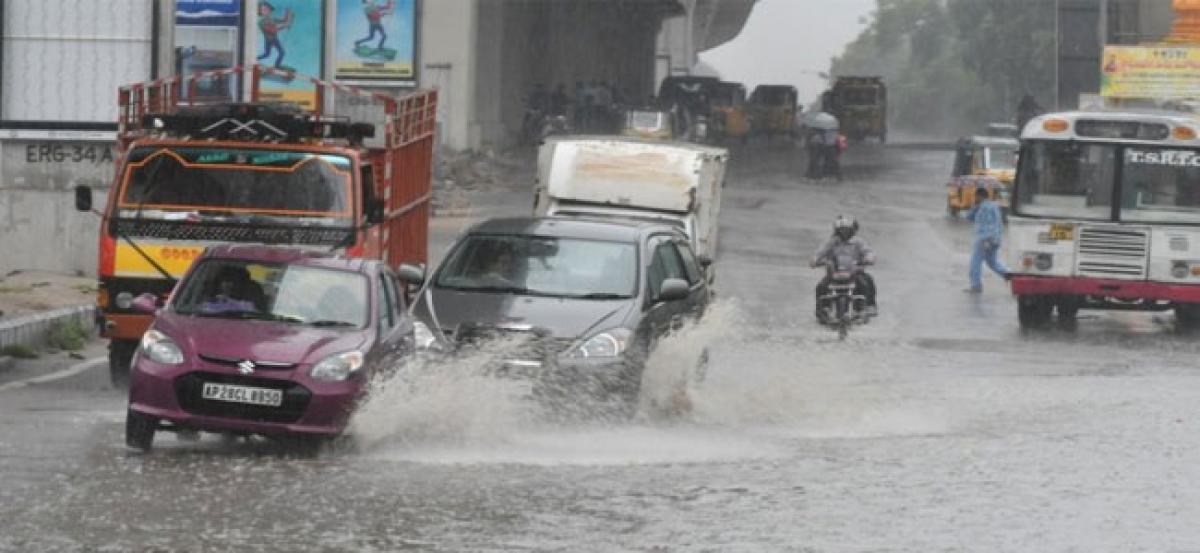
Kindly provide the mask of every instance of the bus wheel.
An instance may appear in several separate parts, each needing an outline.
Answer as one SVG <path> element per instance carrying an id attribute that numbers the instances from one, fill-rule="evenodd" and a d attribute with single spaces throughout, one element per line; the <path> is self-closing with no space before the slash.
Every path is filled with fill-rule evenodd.
<path id="1" fill-rule="evenodd" d="M 1181 304 L 1174 307 L 1174 311 L 1178 328 L 1184 330 L 1193 330 L 1200 327 L 1200 304 Z"/>
<path id="2" fill-rule="evenodd" d="M 109 357 L 110 381 L 113 387 L 117 389 L 128 389 L 131 363 L 133 355 L 138 345 L 138 341 L 118 340 L 111 340 L 109 348 Z"/>
<path id="3" fill-rule="evenodd" d="M 1072 329 L 1076 327 L 1079 308 L 1079 302 L 1078 298 L 1071 296 L 1065 296 L 1058 299 L 1056 304 L 1057 314 L 1057 321 L 1060 326 L 1067 329 Z"/>
<path id="4" fill-rule="evenodd" d="M 1023 295 L 1018 297 L 1018 308 L 1019 322 L 1022 329 L 1033 329 L 1043 327 L 1049 320 L 1054 304 L 1047 300 L 1045 297 L 1037 295 Z"/>

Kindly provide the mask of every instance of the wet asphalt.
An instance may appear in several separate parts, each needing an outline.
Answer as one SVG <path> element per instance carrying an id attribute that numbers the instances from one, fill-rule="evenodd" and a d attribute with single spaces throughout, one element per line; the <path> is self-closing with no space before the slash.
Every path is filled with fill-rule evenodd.
<path id="1" fill-rule="evenodd" d="M 312 458 L 263 440 L 231 441 L 208 435 L 193 443 L 162 434 L 148 455 L 123 446 L 124 398 L 97 369 L 49 383 L 0 391 L 0 551 L 1141 551 L 1200 550 L 1200 490 L 1200 378 L 1196 336 L 1177 332 L 1170 314 L 1084 312 L 1077 327 L 1024 334 L 1017 327 L 1015 303 L 1001 279 L 987 274 L 984 295 L 965 295 L 970 225 L 945 216 L 943 188 L 952 154 L 940 148 L 858 145 L 847 154 L 844 181 L 806 181 L 800 151 L 779 145 L 736 150 L 724 195 L 717 271 L 718 303 L 703 323 L 663 346 L 647 373 L 649 395 L 670 388 L 677 367 L 703 346 L 712 352 L 706 381 L 690 384 L 688 406 L 669 414 L 650 409 L 633 422 L 557 424 L 533 417 L 508 388 L 463 366 L 425 366 L 416 385 L 399 387 L 368 407 L 347 443 Z M 812 289 L 820 275 L 806 264 L 838 213 L 856 216 L 879 257 L 880 317 L 841 340 L 812 320 Z M 529 204 L 526 188 L 486 191 L 472 217 L 521 213 Z M 434 255 L 472 218 L 435 220 Z"/>

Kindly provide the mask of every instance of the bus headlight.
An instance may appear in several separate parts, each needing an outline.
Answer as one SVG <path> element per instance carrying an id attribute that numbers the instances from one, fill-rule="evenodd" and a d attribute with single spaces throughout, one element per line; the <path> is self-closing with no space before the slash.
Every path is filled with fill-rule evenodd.
<path id="1" fill-rule="evenodd" d="M 1035 268 L 1041 271 L 1049 271 L 1053 266 L 1053 258 L 1052 254 L 1046 253 L 1038 253 L 1034 262 Z"/>
<path id="2" fill-rule="evenodd" d="M 1190 273 L 1188 263 L 1181 261 L 1177 261 L 1172 264 L 1171 275 L 1177 279 L 1185 279 Z"/>

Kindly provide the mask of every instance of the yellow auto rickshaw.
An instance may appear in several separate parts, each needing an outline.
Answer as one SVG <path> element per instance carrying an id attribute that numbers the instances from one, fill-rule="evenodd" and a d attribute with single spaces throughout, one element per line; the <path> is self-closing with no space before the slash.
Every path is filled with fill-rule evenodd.
<path id="1" fill-rule="evenodd" d="M 713 118 L 712 122 L 715 137 L 720 140 L 746 140 L 751 130 L 750 120 L 746 108 L 746 89 L 742 84 L 722 81 L 714 88 L 714 95 L 711 101 Z"/>
<path id="2" fill-rule="evenodd" d="M 959 211 L 971 209 L 975 204 L 976 189 L 982 186 L 989 190 L 989 197 L 998 203 L 1005 213 L 1009 206 L 1009 194 L 1014 180 L 1019 142 L 1015 139 L 986 136 L 975 136 L 968 138 L 960 139 L 956 145 L 955 162 L 950 181 L 947 186 L 947 210 L 950 216 L 957 216 Z"/>
<path id="3" fill-rule="evenodd" d="M 751 124 L 756 134 L 765 134 L 769 140 L 775 136 L 791 137 L 794 133 L 798 103 L 798 93 L 795 87 L 787 85 L 759 85 L 754 90 L 749 99 L 752 115 Z"/>

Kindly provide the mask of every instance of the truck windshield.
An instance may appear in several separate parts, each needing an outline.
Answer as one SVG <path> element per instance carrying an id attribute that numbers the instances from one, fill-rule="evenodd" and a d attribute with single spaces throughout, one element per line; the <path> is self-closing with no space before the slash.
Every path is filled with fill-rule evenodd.
<path id="1" fill-rule="evenodd" d="M 627 298 L 634 296 L 637 276 L 637 258 L 635 244 L 628 243 L 520 235 L 480 235 L 471 235 L 460 242 L 441 269 L 436 281 L 438 287 L 462 290 L 601 299 Z"/>
<path id="2" fill-rule="evenodd" d="M 172 148 L 137 148 L 130 153 L 124 177 L 125 184 L 119 207 L 135 210 L 140 214 L 148 212 L 188 211 L 199 215 L 212 214 L 251 213 L 269 215 L 350 218 L 352 206 L 352 163 L 347 157 L 309 152 L 256 149 L 238 149 L 191 147 Z"/>
<path id="3" fill-rule="evenodd" d="M 842 94 L 842 102 L 846 105 L 854 105 L 873 106 L 878 102 L 876 89 L 872 87 L 855 87 L 843 89 Z"/>
<path id="4" fill-rule="evenodd" d="M 1096 220 L 1111 220 L 1118 146 L 1113 144 L 1094 144 L 1059 141 L 1037 141 L 1029 143 L 1023 151 L 1018 177 L 1016 213 L 1024 215 Z"/>

